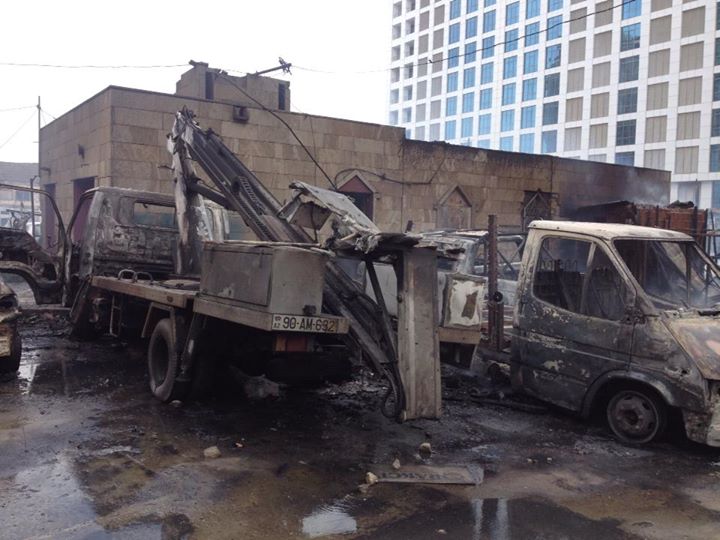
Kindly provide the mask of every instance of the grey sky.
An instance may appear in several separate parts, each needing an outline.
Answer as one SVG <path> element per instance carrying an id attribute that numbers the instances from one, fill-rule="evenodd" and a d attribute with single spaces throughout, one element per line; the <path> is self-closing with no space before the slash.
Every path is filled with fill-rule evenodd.
<path id="1" fill-rule="evenodd" d="M 296 66 L 290 78 L 294 111 L 384 123 L 386 114 L 391 2 L 387 0 L 237 0 L 233 2 L 206 0 L 191 2 L 186 0 L 62 1 L 25 0 L 2 3 L 4 27 L 0 37 L 0 62 L 75 65 L 157 65 L 186 64 L 190 59 L 208 62 L 212 67 L 249 72 L 275 66 L 279 55 Z M 189 67 L 146 69 L 70 69 L 0 66 L 0 161 L 37 161 L 37 116 L 32 108 L 10 111 L 5 109 L 34 105 L 40 94 L 44 111 L 56 117 L 111 84 L 172 93 L 178 76 Z M 51 116 L 45 115 L 42 123 L 50 122 Z"/>

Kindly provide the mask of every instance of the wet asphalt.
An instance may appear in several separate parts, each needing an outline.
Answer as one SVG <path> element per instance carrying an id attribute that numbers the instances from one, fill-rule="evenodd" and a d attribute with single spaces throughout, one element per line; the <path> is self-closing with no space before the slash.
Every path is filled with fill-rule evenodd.
<path id="1" fill-rule="evenodd" d="M 384 418 L 377 410 L 383 387 L 363 373 L 347 384 L 316 389 L 285 389 L 279 397 L 256 401 L 244 397 L 241 386 L 226 380 L 209 400 L 170 405 L 157 402 L 149 395 L 143 345 L 104 339 L 92 343 L 72 341 L 62 312 L 35 310 L 25 313 L 22 328 L 24 349 L 19 376 L 0 385 L 0 539 L 342 538 L 588 539 L 720 539 L 720 451 L 691 443 L 678 436 L 642 449 L 617 444 L 601 425 L 584 423 L 556 410 L 529 413 L 500 406 L 479 404 L 472 398 L 471 385 L 453 371 L 447 371 L 444 415 L 440 421 L 420 420 L 400 425 Z M 358 487 L 373 468 L 390 465 L 397 458 L 403 466 L 421 463 L 436 466 L 466 464 L 485 468 L 485 481 L 477 487 L 378 483 L 361 492 Z M 427 459 L 419 455 L 418 446 L 429 441 L 434 453 Z M 215 445 L 221 457 L 207 459 L 202 452 Z"/>

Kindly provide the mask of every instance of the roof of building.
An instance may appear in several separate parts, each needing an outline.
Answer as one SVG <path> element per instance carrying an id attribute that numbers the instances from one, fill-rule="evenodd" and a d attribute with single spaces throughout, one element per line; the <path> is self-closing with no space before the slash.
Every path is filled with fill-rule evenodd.
<path id="1" fill-rule="evenodd" d="M 30 179 L 37 174 L 38 168 L 38 163 L 27 163 L 5 162 L 0 162 L 0 182 L 19 184 L 28 184 Z"/>
<path id="2" fill-rule="evenodd" d="M 692 237 L 680 232 L 650 227 L 623 224 L 599 223 L 565 221 L 535 220 L 528 226 L 532 229 L 538 229 L 583 234 L 589 235 L 607 240 L 612 240 L 618 238 L 643 238 L 659 240 L 663 239 L 670 240 L 683 240 L 693 241 Z"/>

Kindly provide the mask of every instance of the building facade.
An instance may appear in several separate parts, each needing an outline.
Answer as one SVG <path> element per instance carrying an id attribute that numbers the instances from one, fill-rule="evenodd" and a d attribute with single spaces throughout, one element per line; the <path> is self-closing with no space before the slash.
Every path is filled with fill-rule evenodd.
<path id="1" fill-rule="evenodd" d="M 668 203 L 669 174 L 655 170 L 581 161 L 546 155 L 524 155 L 442 143 L 406 139 L 405 130 L 396 127 L 289 112 L 281 107 L 290 103 L 285 81 L 243 81 L 221 74 L 223 94 L 207 86 L 207 65 L 195 65 L 190 72 L 183 75 L 176 95 L 110 86 L 42 128 L 40 135 L 42 185 L 55 199 L 66 223 L 85 190 L 100 186 L 123 187 L 172 194 L 173 184 L 166 135 L 171 131 L 176 112 L 186 106 L 195 112 L 201 128 L 211 128 L 281 202 L 290 198 L 289 185 L 294 179 L 328 188 L 330 183 L 305 152 L 311 152 L 340 192 L 346 193 L 385 231 L 405 231 L 410 223 L 413 231 L 441 228 L 486 228 L 488 215 L 496 214 L 500 225 L 518 228 L 531 217 L 552 217 L 580 206 L 628 198 L 654 204 Z M 263 93 L 253 98 L 262 104 L 262 108 L 242 93 L 229 94 L 225 91 L 238 87 Z M 212 92 L 214 100 L 204 98 Z"/>
<path id="2" fill-rule="evenodd" d="M 672 171 L 671 199 L 690 200 L 703 207 L 720 208 L 720 67 L 720 50 L 716 2 L 694 0 L 403 0 L 392 2 L 392 37 L 389 109 L 389 124 L 405 127 L 408 137 L 427 141 L 444 140 L 458 144 L 527 153 L 539 153 Z"/>

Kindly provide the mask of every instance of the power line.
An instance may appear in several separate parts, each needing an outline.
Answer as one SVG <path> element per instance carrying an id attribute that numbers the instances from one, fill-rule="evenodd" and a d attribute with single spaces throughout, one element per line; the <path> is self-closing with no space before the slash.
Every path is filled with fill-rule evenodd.
<path id="1" fill-rule="evenodd" d="M 152 65 L 106 65 L 84 64 L 71 65 L 55 64 L 33 63 L 5 62 L 0 62 L 0 66 L 13 67 L 26 67 L 45 68 L 68 69 L 153 69 L 166 68 L 187 67 L 186 63 L 182 64 Z"/>
<path id="2" fill-rule="evenodd" d="M 478 48 L 474 50 L 435 60 L 430 59 L 412 64 L 415 67 L 426 65 L 432 65 L 473 55 L 508 44 L 518 42 L 529 37 L 540 35 L 554 28 L 577 21 L 589 18 L 595 15 L 611 11 L 638 0 L 623 0 L 621 3 L 577 17 L 573 17 L 548 26 L 544 29 L 528 33 L 521 35 L 514 39 L 495 43 L 491 46 Z M 357 75 L 386 72 L 396 68 L 389 67 L 371 70 L 339 72 L 301 66 L 294 64 L 293 67 L 298 70 L 317 73 L 341 75 Z"/>
<path id="3" fill-rule="evenodd" d="M 0 145 L 0 149 L 1 149 L 11 141 L 28 123 L 31 120 L 35 117 L 35 112 L 33 112 L 20 126 L 20 127 L 15 130 L 10 137 L 1 144 Z"/>
<path id="4" fill-rule="evenodd" d="M 10 108 L 0 109 L 0 112 L 6 112 L 24 110 L 37 107 L 35 106 L 37 105 L 30 105 L 26 106 L 16 107 Z"/>

